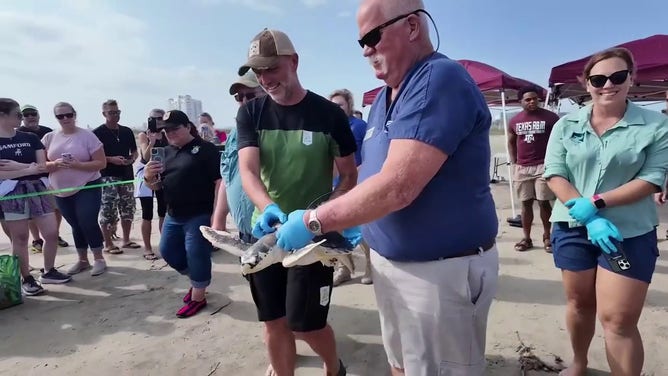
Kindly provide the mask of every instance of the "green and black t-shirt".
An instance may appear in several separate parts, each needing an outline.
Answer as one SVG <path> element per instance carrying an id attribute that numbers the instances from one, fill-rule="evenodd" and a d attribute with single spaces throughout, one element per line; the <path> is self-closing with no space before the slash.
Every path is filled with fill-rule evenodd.
<path id="1" fill-rule="evenodd" d="M 260 151 L 261 178 L 271 199 L 286 213 L 299 209 L 304 209 L 311 203 L 332 190 L 334 158 L 347 156 L 356 152 L 356 143 L 346 115 L 337 105 L 318 95 L 309 91 L 302 101 L 295 105 L 289 106 L 278 105 L 269 95 L 255 99 L 240 108 L 237 116 L 238 150 L 248 147 L 259 147 Z M 254 222 L 260 211 L 256 208 L 252 221 Z"/>

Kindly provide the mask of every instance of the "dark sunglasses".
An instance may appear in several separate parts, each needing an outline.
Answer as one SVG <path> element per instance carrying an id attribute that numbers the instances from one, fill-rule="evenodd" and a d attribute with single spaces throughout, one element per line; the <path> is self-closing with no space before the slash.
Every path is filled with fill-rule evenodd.
<path id="1" fill-rule="evenodd" d="M 36 117 L 38 116 L 38 112 L 34 111 L 25 111 L 22 113 L 23 117 Z"/>
<path id="2" fill-rule="evenodd" d="M 237 93 L 234 94 L 234 99 L 238 102 L 242 102 L 244 98 L 249 101 L 255 98 L 256 96 L 256 94 L 251 92 L 252 93 L 247 93 L 244 95 Z"/>
<path id="3" fill-rule="evenodd" d="M 609 76 L 603 75 L 593 75 L 588 77 L 588 80 L 594 88 L 600 88 L 604 87 L 608 80 L 614 85 L 619 85 L 625 82 L 630 74 L 630 70 L 622 70 L 613 73 Z"/>
<path id="4" fill-rule="evenodd" d="M 66 118 L 71 119 L 76 115 L 73 113 L 66 113 L 64 114 L 59 114 L 54 116 L 59 120 L 62 120 Z"/>
<path id="5" fill-rule="evenodd" d="M 399 21 L 412 15 L 421 12 L 427 13 L 422 9 L 418 9 L 418 10 L 405 14 L 396 17 L 376 27 L 365 34 L 362 38 L 358 40 L 360 47 L 364 48 L 365 45 L 372 48 L 376 46 L 380 41 L 382 36 L 382 30 L 387 27 Z"/>
<path id="6" fill-rule="evenodd" d="M 106 112 L 108 113 L 106 114 L 114 116 L 115 115 L 120 115 L 121 113 L 121 111 L 119 110 L 111 110 Z"/>

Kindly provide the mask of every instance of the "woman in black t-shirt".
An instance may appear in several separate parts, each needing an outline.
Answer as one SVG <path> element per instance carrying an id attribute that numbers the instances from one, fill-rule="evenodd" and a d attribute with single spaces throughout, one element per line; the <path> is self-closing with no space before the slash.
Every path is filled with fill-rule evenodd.
<path id="1" fill-rule="evenodd" d="M 170 266 L 180 273 L 189 276 L 192 287 L 183 299 L 185 304 L 177 313 L 177 317 L 189 317 L 194 315 L 206 306 L 205 292 L 211 281 L 211 253 L 213 249 L 211 243 L 204 239 L 200 231 L 200 226 L 210 226 L 215 202 L 215 196 L 221 181 L 219 166 L 219 152 L 213 144 L 202 139 L 198 135 L 195 127 L 189 120 L 186 114 L 180 111 L 175 110 L 166 113 L 164 117 L 164 131 L 170 145 L 165 148 L 165 157 L 163 163 L 153 160 L 147 164 L 144 180 L 152 190 L 163 189 L 167 206 L 167 212 L 160 242 L 160 251 L 163 258 Z"/>
<path id="2" fill-rule="evenodd" d="M 43 194 L 47 189 L 39 175 L 46 172 L 46 157 L 44 146 L 35 134 L 17 131 L 22 118 L 18 102 L 8 98 L 0 98 L 0 173 L 2 200 L 0 200 L 0 208 L 4 216 L 4 221 L 12 242 L 13 254 L 19 258 L 21 273 L 23 280 L 22 287 L 25 295 L 37 295 L 45 290 L 30 274 L 28 246 L 29 220 L 33 220 L 44 238 L 43 254 L 44 266 L 40 279 L 41 283 L 66 283 L 72 278 L 57 271 L 54 266 L 57 249 L 58 233 L 53 201 L 50 195 Z"/>

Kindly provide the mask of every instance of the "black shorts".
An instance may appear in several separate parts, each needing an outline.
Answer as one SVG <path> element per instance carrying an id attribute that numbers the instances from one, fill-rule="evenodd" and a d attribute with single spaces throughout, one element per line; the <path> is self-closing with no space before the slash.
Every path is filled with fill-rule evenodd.
<path id="1" fill-rule="evenodd" d="M 249 279 L 252 296 L 255 303 L 260 321 L 272 321 L 286 316 L 290 330 L 297 332 L 307 332 L 321 329 L 326 326 L 330 302 L 333 279 L 333 268 L 325 266 L 318 262 L 311 265 L 285 268 L 279 262 L 257 273 L 250 274 Z"/>

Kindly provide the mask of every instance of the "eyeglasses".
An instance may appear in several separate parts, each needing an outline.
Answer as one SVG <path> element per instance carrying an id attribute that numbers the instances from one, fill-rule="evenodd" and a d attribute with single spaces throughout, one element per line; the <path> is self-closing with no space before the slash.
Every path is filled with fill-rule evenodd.
<path id="1" fill-rule="evenodd" d="M 59 120 L 62 120 L 66 118 L 71 119 L 76 115 L 73 113 L 66 113 L 64 114 L 58 114 L 54 116 Z"/>
<path id="2" fill-rule="evenodd" d="M 365 45 L 372 48 L 376 46 L 380 41 L 382 36 L 382 30 L 387 27 L 399 21 L 412 15 L 421 12 L 427 13 L 422 9 L 418 9 L 418 10 L 405 14 L 396 17 L 376 27 L 365 34 L 362 38 L 358 40 L 360 47 L 364 48 Z"/>
<path id="3" fill-rule="evenodd" d="M 587 78 L 591 85 L 595 88 L 600 88 L 604 87 L 608 80 L 614 85 L 619 85 L 625 82 L 630 74 L 630 70 L 622 70 L 613 73 L 609 76 L 603 75 L 592 75 Z"/>
<path id="4" fill-rule="evenodd" d="M 248 101 L 252 100 L 252 99 L 256 98 L 256 94 L 251 92 L 252 93 L 248 93 L 244 94 L 236 93 L 234 95 L 234 99 L 238 102 L 240 103 L 244 101 L 242 100 L 245 99 Z"/>
<path id="5" fill-rule="evenodd" d="M 120 115 L 121 113 L 121 111 L 119 110 L 111 110 L 106 112 L 108 115 L 112 115 L 112 116 L 116 115 Z"/>
<path id="6" fill-rule="evenodd" d="M 39 116 L 37 111 L 25 111 L 22 113 L 23 117 L 35 117 Z"/>

